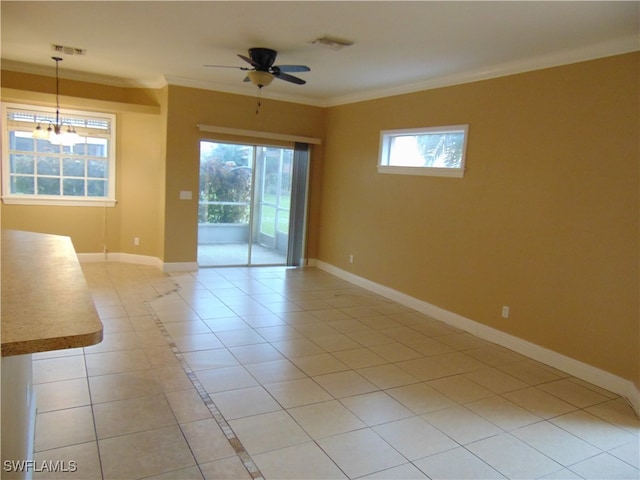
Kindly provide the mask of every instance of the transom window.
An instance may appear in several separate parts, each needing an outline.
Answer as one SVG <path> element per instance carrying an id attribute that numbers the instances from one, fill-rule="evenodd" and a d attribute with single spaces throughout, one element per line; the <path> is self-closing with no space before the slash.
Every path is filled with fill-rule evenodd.
<path id="1" fill-rule="evenodd" d="M 466 125 L 451 126 L 381 131 L 380 154 L 378 166 L 379 173 L 443 176 L 450 177 L 462 177 L 464 173 L 466 147 L 468 126 Z"/>
<path id="2" fill-rule="evenodd" d="M 63 131 L 74 130 L 77 134 L 72 144 L 64 136 L 40 138 L 32 133 L 38 125 L 45 133 L 47 128 L 55 123 L 55 109 L 12 104 L 6 104 L 1 111 L 6 124 L 3 130 L 3 174 L 2 197 L 4 203 L 55 205 L 86 205 L 113 206 L 115 202 L 115 116 L 110 114 L 75 111 L 62 111 L 60 120 L 63 125 Z"/>

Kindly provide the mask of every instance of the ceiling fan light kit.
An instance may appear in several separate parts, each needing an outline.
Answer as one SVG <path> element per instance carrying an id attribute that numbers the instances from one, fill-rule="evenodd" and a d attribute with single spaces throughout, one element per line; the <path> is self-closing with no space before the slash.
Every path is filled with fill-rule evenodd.
<path id="1" fill-rule="evenodd" d="M 267 48 L 263 48 L 255 47 L 248 50 L 248 56 L 241 54 L 237 56 L 252 66 L 250 67 L 232 67 L 221 65 L 205 65 L 206 67 L 229 68 L 237 68 L 248 72 L 244 81 L 249 82 L 261 88 L 270 84 L 274 78 L 299 85 L 303 85 L 307 82 L 300 78 L 290 74 L 290 72 L 306 72 L 310 71 L 310 67 L 303 65 L 274 65 L 277 55 L 277 51 Z"/>

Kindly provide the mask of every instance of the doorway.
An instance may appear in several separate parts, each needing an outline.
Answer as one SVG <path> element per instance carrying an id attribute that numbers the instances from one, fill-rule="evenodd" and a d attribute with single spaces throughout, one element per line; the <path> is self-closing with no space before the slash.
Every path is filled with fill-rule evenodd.
<path id="1" fill-rule="evenodd" d="M 299 228 L 289 229 L 292 219 L 292 189 L 295 175 L 294 162 L 294 148 L 237 144 L 202 140 L 200 144 L 200 185 L 198 227 L 198 263 L 201 267 L 216 266 L 288 265 L 293 264 L 288 255 L 291 242 L 290 229 L 294 234 Z M 293 202 L 306 203 L 306 195 L 301 197 L 296 194 Z"/>

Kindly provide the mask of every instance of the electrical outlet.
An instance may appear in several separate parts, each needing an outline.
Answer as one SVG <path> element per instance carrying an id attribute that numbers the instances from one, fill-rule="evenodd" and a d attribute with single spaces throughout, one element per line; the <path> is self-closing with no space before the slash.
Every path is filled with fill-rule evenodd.
<path id="1" fill-rule="evenodd" d="M 354 255 L 352 254 L 350 255 L 349 256 L 349 263 L 352 264 L 354 263 Z"/>
<path id="2" fill-rule="evenodd" d="M 509 306 L 503 306 L 502 308 L 502 312 L 501 314 L 503 318 L 508 318 L 509 316 L 510 310 Z"/>
<path id="3" fill-rule="evenodd" d="M 139 237 L 134 237 L 133 242 L 135 246 L 139 246 L 140 245 L 140 241 Z"/>

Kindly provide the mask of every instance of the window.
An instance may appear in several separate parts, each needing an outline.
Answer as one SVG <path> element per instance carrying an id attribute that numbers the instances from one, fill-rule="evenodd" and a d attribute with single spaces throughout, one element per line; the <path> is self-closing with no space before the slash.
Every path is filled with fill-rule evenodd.
<path id="1" fill-rule="evenodd" d="M 380 155 L 378 167 L 378 173 L 440 176 L 461 178 L 464 174 L 465 156 L 468 127 L 467 125 L 458 125 L 440 127 L 381 131 Z"/>
<path id="2" fill-rule="evenodd" d="M 4 203 L 13 204 L 115 206 L 115 116 L 110 114 L 75 111 L 64 111 L 59 118 L 65 129 L 72 127 L 78 134 L 77 142 L 70 146 L 43 139 L 33 138 L 32 133 L 38 124 L 46 130 L 50 124 L 55 124 L 55 110 L 46 108 L 12 104 L 4 104 L 2 110 L 4 121 L 2 162 L 3 174 L 2 197 Z"/>

